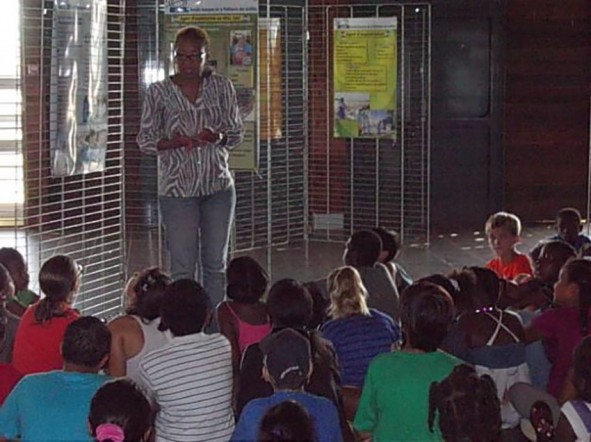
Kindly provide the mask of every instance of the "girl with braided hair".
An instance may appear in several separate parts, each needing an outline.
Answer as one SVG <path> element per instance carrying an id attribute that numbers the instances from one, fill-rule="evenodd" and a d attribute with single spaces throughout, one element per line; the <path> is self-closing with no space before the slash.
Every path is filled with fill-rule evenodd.
<path id="1" fill-rule="evenodd" d="M 16 335 L 13 353 L 13 365 L 23 375 L 61 369 L 63 365 L 63 360 L 60 349 L 64 334 L 68 325 L 80 316 L 78 312 L 71 307 L 80 285 L 81 267 L 70 256 L 58 255 L 49 259 L 42 265 L 39 275 L 39 286 L 45 297 L 36 303 L 28 307 L 21 319 Z"/>
<path id="2" fill-rule="evenodd" d="M 562 391 L 573 363 L 573 351 L 582 338 L 588 335 L 590 330 L 589 317 L 589 311 L 591 307 L 591 261 L 586 259 L 576 259 L 566 263 L 560 271 L 559 278 L 554 287 L 554 302 L 556 308 L 547 310 L 533 320 L 531 324 L 526 330 L 526 342 L 532 342 L 540 339 L 544 340 L 549 361 L 552 365 L 548 385 L 548 392 L 558 399 Z"/>
<path id="3" fill-rule="evenodd" d="M 520 416 L 509 401 L 507 392 L 515 384 L 521 382 L 530 383 L 530 376 L 525 357 L 524 330 L 519 317 L 516 313 L 501 309 L 497 305 L 501 286 L 499 277 L 490 269 L 478 267 L 469 267 L 456 272 L 452 276 L 458 283 L 462 295 L 466 301 L 454 326 L 457 335 L 461 338 L 466 349 L 464 354 L 455 355 L 474 366 L 478 374 L 487 374 L 492 378 L 496 386 L 498 398 L 501 402 L 502 428 L 507 429 L 516 427 L 520 421 Z"/>
<path id="4" fill-rule="evenodd" d="M 479 376 L 472 367 L 463 364 L 455 367 L 450 375 L 440 382 L 432 382 L 429 393 L 429 428 L 433 433 L 436 420 L 444 440 L 448 442 L 460 441 L 465 442 L 469 441 L 488 442 L 501 440 L 501 409 L 494 382 L 488 375 Z"/>

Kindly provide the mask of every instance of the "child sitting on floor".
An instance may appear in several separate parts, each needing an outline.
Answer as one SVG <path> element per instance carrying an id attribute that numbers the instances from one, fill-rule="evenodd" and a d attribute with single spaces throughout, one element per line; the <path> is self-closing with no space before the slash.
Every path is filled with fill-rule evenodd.
<path id="1" fill-rule="evenodd" d="M 322 442 L 337 442 L 342 441 L 338 412 L 333 403 L 325 398 L 309 394 L 304 391 L 304 387 L 311 373 L 312 368 L 310 342 L 307 336 L 293 329 L 287 328 L 266 337 L 260 344 L 264 357 L 262 376 L 273 386 L 274 394 L 268 397 L 254 399 L 248 403 L 242 412 L 231 440 L 236 441 L 255 440 L 259 430 L 263 416 L 270 407 L 284 401 L 293 400 L 304 406 L 313 418 L 317 441 Z"/>
<path id="2" fill-rule="evenodd" d="M 301 405 L 294 401 L 284 401 L 268 409 L 261 421 L 258 441 L 267 442 L 292 441 L 315 441 L 315 430 L 312 418 L 306 409 Z"/>
<path id="3" fill-rule="evenodd" d="M 39 296 L 28 288 L 30 278 L 28 272 L 27 265 L 22 255 L 15 248 L 0 248 L 0 264 L 4 265 L 9 272 L 14 284 L 16 293 L 9 301 L 7 305 L 8 311 L 20 317 L 24 314 L 25 309 L 39 300 Z"/>
<path id="4" fill-rule="evenodd" d="M 583 259 L 576 259 L 566 263 L 560 272 L 559 279 L 554 288 L 554 301 L 556 308 L 547 310 L 533 320 L 531 324 L 525 330 L 526 341 L 531 342 L 542 339 L 545 341 L 547 354 L 552 364 L 548 385 L 548 392 L 556 398 L 560 395 L 569 371 L 572 365 L 572 356 L 574 349 L 581 339 L 589 334 L 589 316 L 591 305 L 591 261 Z"/>
<path id="5" fill-rule="evenodd" d="M 130 378 L 122 378 L 102 385 L 95 394 L 91 402 L 88 423 L 92 434 L 98 442 L 147 442 L 152 440 L 153 424 L 153 413 L 150 403 L 139 387 Z"/>
<path id="6" fill-rule="evenodd" d="M 521 223 L 519 219 L 516 215 L 505 212 L 498 212 L 490 217 L 487 221 L 485 227 L 486 234 L 491 248 L 495 255 L 493 259 L 486 264 L 486 267 L 494 271 L 500 277 L 505 279 L 512 280 L 523 274 L 533 276 L 533 269 L 528 257 L 516 250 L 516 245 L 520 242 Z"/>
<path id="7" fill-rule="evenodd" d="M 0 315 L 2 315 L 3 319 L 4 334 L 3 339 L 0 339 L 0 363 L 5 363 L 7 364 L 12 362 L 12 357 L 13 347 L 17 329 L 20 321 L 19 317 L 11 313 L 7 308 L 7 303 L 13 298 L 15 291 L 14 284 L 8 270 L 0 263 Z"/>
<path id="8" fill-rule="evenodd" d="M 550 240 L 561 240 L 569 244 L 578 252 L 586 245 L 591 243 L 591 239 L 585 235 L 581 234 L 582 228 L 582 219 L 580 212 L 574 208 L 563 208 L 556 213 L 555 224 L 557 235 L 550 238 Z"/>
<path id="9" fill-rule="evenodd" d="M 133 276 L 129 281 L 125 290 L 128 304 L 125 315 L 116 318 L 108 324 L 113 338 L 108 367 L 109 374 L 114 377 L 127 377 L 136 378 L 139 364 L 143 356 L 167 344 L 170 339 L 169 335 L 162 331 L 160 325 L 160 313 L 165 299 L 164 294 L 166 289 L 172 282 L 169 276 L 161 272 L 158 267 L 153 267 Z"/>
<path id="10" fill-rule="evenodd" d="M 26 376 L 13 389 L 0 410 L 0 438 L 34 441 L 89 441 L 87 422 L 91 399 L 101 385 L 110 379 L 106 376 L 98 374 L 105 364 L 109 356 L 111 335 L 107 327 L 98 318 L 84 317 L 76 320 L 67 326 L 61 347 L 64 362 L 62 370 L 55 370 L 50 372 Z"/>
<path id="11" fill-rule="evenodd" d="M 67 326 L 79 317 L 79 313 L 71 307 L 80 287 L 81 268 L 72 258 L 64 255 L 56 255 L 45 262 L 40 269 L 39 278 L 39 285 L 45 296 L 42 300 L 27 308 L 21 319 L 15 338 L 13 356 L 13 365 L 23 375 L 61 369 L 63 362 L 60 346 Z"/>
<path id="12" fill-rule="evenodd" d="M 496 441 L 501 440 L 501 418 L 500 405 L 494 381 L 487 375 L 479 376 L 475 370 L 470 366 L 463 364 L 455 367 L 450 375 L 440 382 L 435 382 L 431 385 L 429 395 L 429 428 L 434 431 L 437 416 L 439 428 L 445 441 Z"/>
<path id="13" fill-rule="evenodd" d="M 413 282 L 412 278 L 410 276 L 401 265 L 400 263 L 395 261 L 401 249 L 401 243 L 397 232 L 385 229 L 381 227 L 377 227 L 372 230 L 379 235 L 382 242 L 382 251 L 378 259 L 378 261 L 386 266 L 394 279 L 398 292 L 400 293 Z"/>
<path id="14" fill-rule="evenodd" d="M 260 300 L 266 292 L 269 279 L 264 269 L 252 258 L 246 256 L 233 259 L 230 263 L 227 270 L 227 295 L 229 299 L 219 304 L 217 308 L 218 321 L 221 333 L 228 338 L 232 347 L 233 364 L 234 370 L 238 370 L 240 358 L 245 349 L 250 345 L 258 342 L 271 332 L 271 327 L 265 303 Z"/>
<path id="15" fill-rule="evenodd" d="M 392 277 L 389 271 L 383 264 L 378 262 L 382 247 L 381 239 L 378 234 L 370 230 L 361 230 L 356 232 L 348 239 L 343 257 L 343 261 L 345 265 L 354 267 L 359 273 L 368 293 L 367 303 L 368 307 L 375 308 L 391 316 L 394 320 L 398 320 L 399 316 L 399 295 Z"/>
<path id="16" fill-rule="evenodd" d="M 320 329 L 323 336 L 332 343 L 337 353 L 341 369 L 343 385 L 358 387 L 362 387 L 369 363 L 379 354 L 389 352 L 398 341 L 400 337 L 400 329 L 391 317 L 375 309 L 369 309 L 366 304 L 366 292 L 358 272 L 352 267 L 345 266 L 333 271 L 329 277 L 331 303 L 329 310 L 332 319 L 325 323 Z"/>
<path id="17" fill-rule="evenodd" d="M 9 394 L 22 376 L 20 374 L 12 365 L 0 362 L 0 408 Z M 0 349 L 5 343 L 7 320 L 5 314 L 7 313 L 0 309 Z"/>
<path id="18" fill-rule="evenodd" d="M 429 391 L 432 382 L 440 381 L 449 375 L 460 361 L 454 357 L 437 350 L 449 328 L 453 317 L 453 303 L 451 297 L 443 288 L 427 282 L 419 282 L 412 285 L 402 293 L 400 308 L 401 326 L 405 340 L 401 351 L 380 354 L 372 361 L 367 372 L 359 405 L 354 421 L 354 427 L 360 432 L 361 440 L 405 441 L 442 441 L 441 432 L 432 433 L 428 427 Z"/>
<path id="19" fill-rule="evenodd" d="M 578 398 L 567 402 L 562 406 L 560 416 L 556 430 L 555 440 L 565 442 L 589 440 L 591 435 L 591 337 L 585 337 L 578 346 L 574 355 L 574 373 L 573 382 Z"/>

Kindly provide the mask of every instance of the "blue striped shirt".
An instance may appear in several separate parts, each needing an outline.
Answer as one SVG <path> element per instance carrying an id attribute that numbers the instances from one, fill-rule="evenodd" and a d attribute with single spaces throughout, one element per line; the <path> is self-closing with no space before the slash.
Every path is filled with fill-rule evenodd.
<path id="1" fill-rule="evenodd" d="M 391 351 L 392 345 L 400 339 L 400 330 L 391 317 L 375 309 L 370 309 L 370 316 L 356 315 L 351 317 L 331 320 L 325 323 L 321 328 L 322 336 L 332 342 L 338 357 L 342 372 L 342 385 L 362 386 L 369 364 L 373 358 L 379 354 Z"/>

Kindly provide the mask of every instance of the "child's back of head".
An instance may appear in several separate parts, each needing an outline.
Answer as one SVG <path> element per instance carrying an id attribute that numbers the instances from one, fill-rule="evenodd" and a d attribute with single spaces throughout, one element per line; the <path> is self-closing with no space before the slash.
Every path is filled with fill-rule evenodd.
<path id="1" fill-rule="evenodd" d="M 455 307 L 461 311 L 476 310 L 485 307 L 493 307 L 497 305 L 500 289 L 500 280 L 493 270 L 475 266 L 473 267 L 465 267 L 452 273 L 449 277 L 457 281 L 459 289 L 457 296 L 458 300 L 463 300 Z"/>
<path id="2" fill-rule="evenodd" d="M 293 279 L 286 278 L 275 282 L 270 289 L 267 301 L 267 305 L 272 324 L 274 328 L 286 327 L 299 328 L 307 327 L 312 318 L 312 310 L 313 306 L 312 299 L 307 289 L 297 281 Z"/>
<path id="3" fill-rule="evenodd" d="M 382 250 L 382 243 L 378 234 L 370 230 L 362 230 L 354 233 L 349 239 L 346 244 L 346 249 L 343 258 L 345 265 L 349 265 L 355 267 L 368 267 L 372 266 L 377 262 Z"/>
<path id="4" fill-rule="evenodd" d="M 138 276 L 137 280 L 132 288 L 135 298 L 125 312 L 131 315 L 135 315 L 147 322 L 152 321 L 160 316 L 162 306 L 165 300 L 165 290 L 172 282 L 171 278 L 165 274 L 157 267 L 153 267 L 144 271 Z"/>
<path id="5" fill-rule="evenodd" d="M 230 262 L 226 271 L 227 281 L 227 297 L 235 301 L 249 304 L 253 304 L 261 300 L 267 289 L 269 278 L 267 273 L 257 261 L 249 256 L 235 258 Z"/>
<path id="6" fill-rule="evenodd" d="M 62 304 L 69 304 L 73 301 L 73 297 L 79 288 L 81 270 L 77 263 L 70 257 L 65 255 L 57 255 L 45 261 L 40 270 L 39 277 L 39 282 L 41 290 L 45 294 L 45 298 L 41 300 L 38 307 L 35 312 L 35 317 L 38 322 L 42 323 L 48 321 L 54 316 L 59 315 Z"/>
<path id="7" fill-rule="evenodd" d="M 488 441 L 500 440 L 501 430 L 501 409 L 494 382 L 488 375 L 480 377 L 472 367 L 463 364 L 455 367 L 450 375 L 440 382 L 434 382 L 431 386 L 429 396 L 429 428 L 433 431 L 437 415 L 439 427 L 444 440 L 449 441 L 477 440 Z"/>
<path id="8" fill-rule="evenodd" d="M 366 303 L 367 291 L 364 286 L 358 271 L 354 267 L 348 266 L 337 269 L 329 275 L 329 295 L 331 302 L 329 309 L 330 315 L 334 318 L 343 318 L 355 315 L 369 315 L 369 310 Z"/>
<path id="9" fill-rule="evenodd" d="M 537 260 L 535 263 L 535 276 L 546 284 L 553 286 L 558 279 L 560 270 L 568 260 L 576 258 L 576 250 L 569 244 L 560 240 L 547 241 L 542 246 Z"/>
<path id="10" fill-rule="evenodd" d="M 372 230 L 378 234 L 381 240 L 382 244 L 382 253 L 381 251 L 379 262 L 386 263 L 394 260 L 400 251 L 401 245 L 397 232 L 391 230 L 387 230 L 381 227 L 377 227 Z"/>
<path id="11" fill-rule="evenodd" d="M 127 442 L 148 441 L 153 427 L 153 415 L 149 401 L 139 387 L 130 378 L 123 378 L 106 383 L 99 388 L 91 401 L 88 422 L 93 435 L 98 442 L 116 441 Z"/>
<path id="12" fill-rule="evenodd" d="M 65 363 L 88 369 L 99 370 L 105 362 L 110 352 L 111 342 L 111 333 L 105 324 L 97 318 L 90 316 L 85 316 L 77 319 L 68 325 L 65 332 L 62 344 L 62 354 Z"/>
<path id="13" fill-rule="evenodd" d="M 296 441 L 303 441 L 312 442 L 316 441 L 316 435 L 312 418 L 304 407 L 295 401 L 284 401 L 268 409 L 265 413 L 261 421 L 258 441 L 263 442 Z"/>
<path id="14" fill-rule="evenodd" d="M 452 322 L 454 311 L 452 298 L 442 287 L 428 282 L 416 282 L 403 291 L 400 298 L 400 319 L 406 341 L 405 346 L 431 353 L 436 350 L 446 336 Z"/>
<path id="15" fill-rule="evenodd" d="M 180 279 L 167 286 L 165 293 L 165 299 L 163 303 L 161 317 L 161 323 L 164 329 L 169 329 L 174 336 L 182 336 L 199 333 L 208 325 L 208 322 L 211 318 L 212 307 L 210 299 L 206 292 L 196 281 L 188 279 Z"/>

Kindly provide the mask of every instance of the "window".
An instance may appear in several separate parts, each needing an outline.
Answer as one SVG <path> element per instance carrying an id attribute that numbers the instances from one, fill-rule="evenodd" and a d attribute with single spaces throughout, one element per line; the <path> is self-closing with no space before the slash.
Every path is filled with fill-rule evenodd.
<path id="1" fill-rule="evenodd" d="M 0 66 L 0 225 L 13 225 L 21 224 L 23 217 L 24 189 L 21 115 L 22 109 L 20 47 L 20 0 L 4 0 L 2 11 L 0 15 L 0 55 L 2 59 Z"/>

